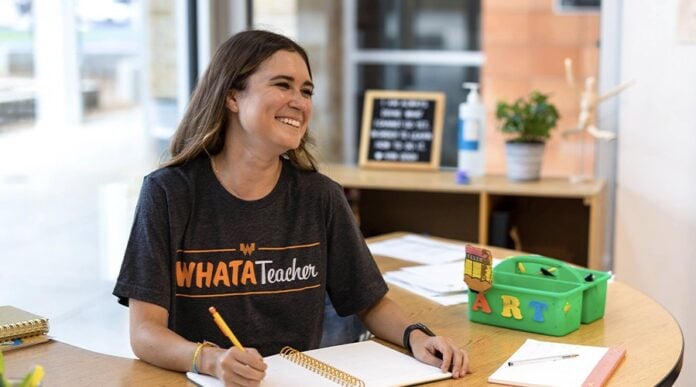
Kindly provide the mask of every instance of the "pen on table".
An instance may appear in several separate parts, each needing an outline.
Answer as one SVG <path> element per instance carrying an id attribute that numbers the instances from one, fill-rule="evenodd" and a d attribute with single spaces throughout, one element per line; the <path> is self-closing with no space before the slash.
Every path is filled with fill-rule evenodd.
<path id="1" fill-rule="evenodd" d="M 510 361 L 507 363 L 509 367 L 510 366 L 526 364 L 539 362 L 552 361 L 560 360 L 579 356 L 579 354 L 566 354 L 564 355 L 560 355 L 543 357 Z"/>
<path id="2" fill-rule="evenodd" d="M 246 352 L 244 348 L 223 319 L 217 311 L 215 307 L 211 306 L 209 310 L 215 322 L 224 335 L 227 336 L 236 347 L 244 352 Z"/>

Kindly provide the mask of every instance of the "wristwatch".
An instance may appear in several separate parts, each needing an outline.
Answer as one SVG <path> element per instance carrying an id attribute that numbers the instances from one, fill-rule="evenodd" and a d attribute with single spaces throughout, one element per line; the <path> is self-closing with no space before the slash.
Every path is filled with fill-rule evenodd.
<path id="1" fill-rule="evenodd" d="M 421 323 L 415 323 L 410 325 L 405 329 L 403 337 L 403 345 L 408 351 L 412 353 L 412 349 L 410 343 L 410 336 L 413 330 L 419 330 L 423 332 L 429 336 L 436 336 L 436 334 L 428 328 L 428 327 Z"/>

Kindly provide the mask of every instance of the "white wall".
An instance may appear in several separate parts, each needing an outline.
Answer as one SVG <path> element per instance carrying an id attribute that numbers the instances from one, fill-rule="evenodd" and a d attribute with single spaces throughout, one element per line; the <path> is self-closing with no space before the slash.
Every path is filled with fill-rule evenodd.
<path id="1" fill-rule="evenodd" d="M 637 79 L 637 84 L 620 97 L 614 264 L 617 279 L 634 286 L 649 294 L 670 311 L 680 324 L 685 338 L 684 366 L 677 384 L 686 386 L 696 380 L 696 310 L 691 301 L 696 295 L 696 44 L 679 44 L 677 36 L 677 23 L 680 0 L 632 0 L 623 2 L 621 80 Z"/>

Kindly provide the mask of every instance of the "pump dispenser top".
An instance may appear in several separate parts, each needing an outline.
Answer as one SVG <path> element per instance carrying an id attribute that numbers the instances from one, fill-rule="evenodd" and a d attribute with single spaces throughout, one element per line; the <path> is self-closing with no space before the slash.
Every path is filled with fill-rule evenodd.
<path id="1" fill-rule="evenodd" d="M 461 85 L 465 89 L 469 88 L 468 89 L 470 90 L 468 94 L 467 92 L 467 96 L 466 100 L 468 104 L 469 103 L 478 104 L 480 100 L 479 92 L 479 84 L 474 82 L 465 82 Z"/>

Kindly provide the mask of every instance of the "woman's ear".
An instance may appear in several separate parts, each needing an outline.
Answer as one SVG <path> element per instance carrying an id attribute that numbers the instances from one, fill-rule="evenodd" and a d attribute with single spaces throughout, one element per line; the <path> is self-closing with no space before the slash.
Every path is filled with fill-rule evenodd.
<path id="1" fill-rule="evenodd" d="M 239 112 L 239 110 L 236 98 L 236 91 L 230 91 L 227 96 L 225 106 L 231 111 L 237 113 Z"/>

